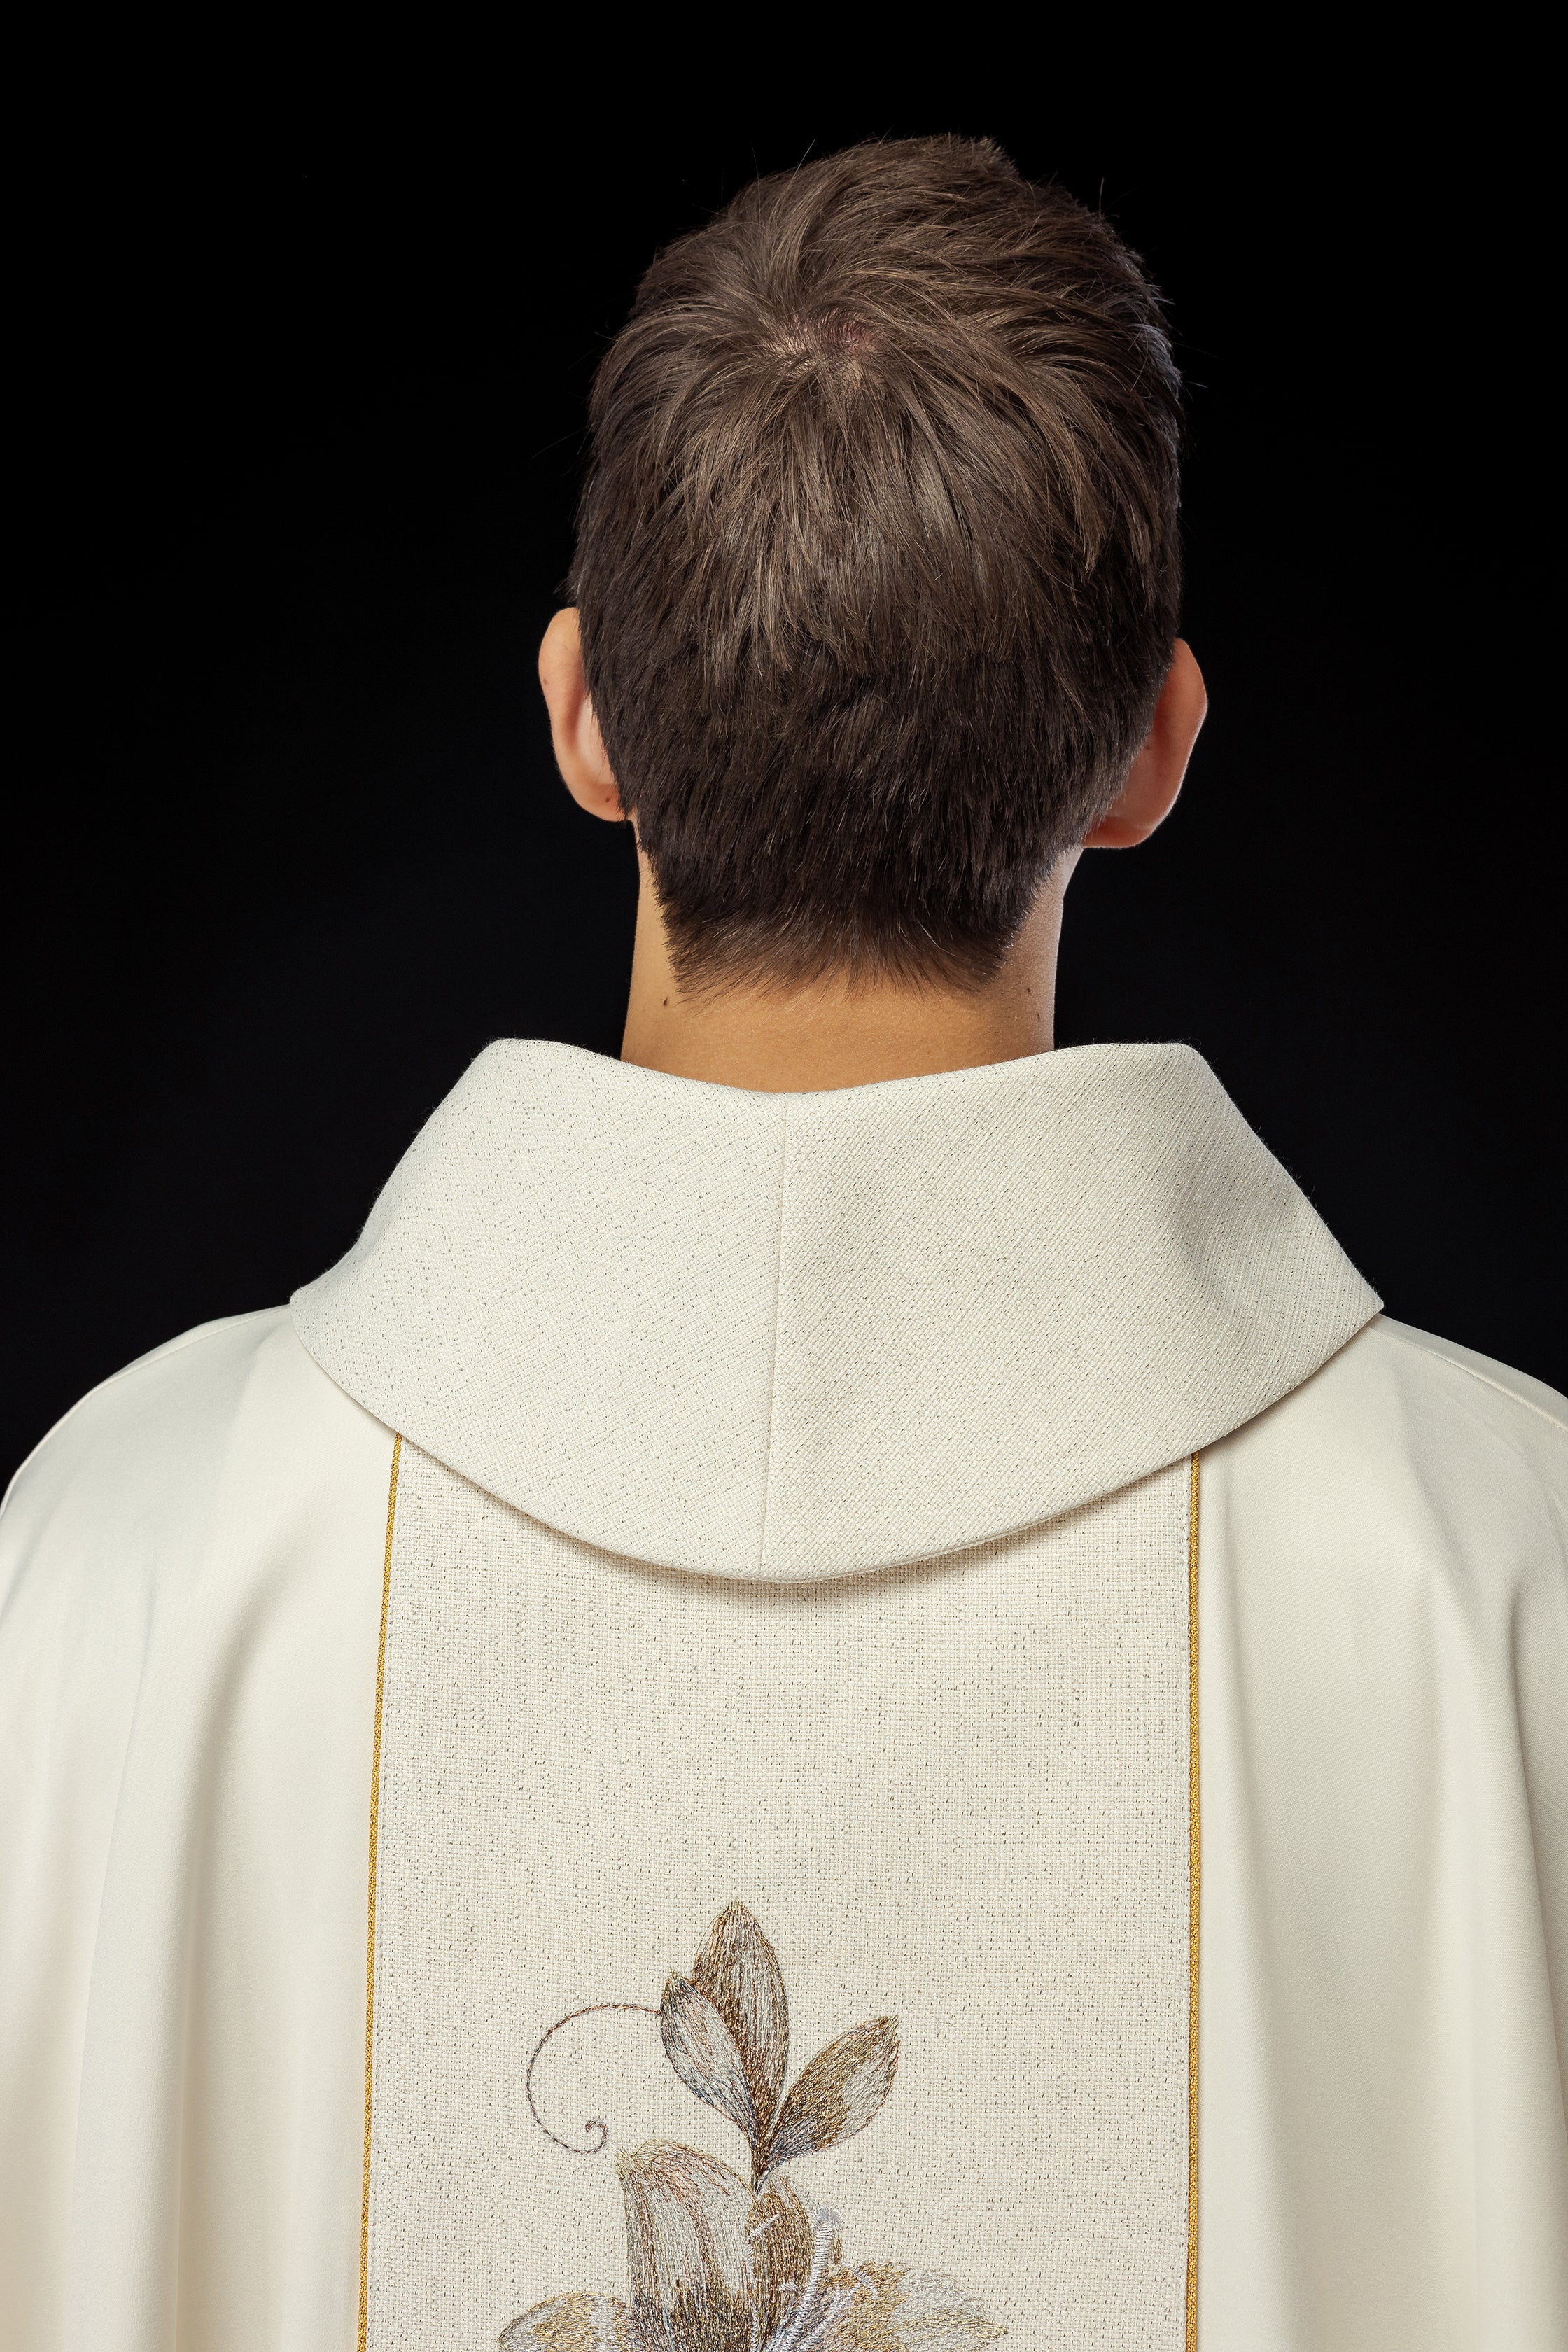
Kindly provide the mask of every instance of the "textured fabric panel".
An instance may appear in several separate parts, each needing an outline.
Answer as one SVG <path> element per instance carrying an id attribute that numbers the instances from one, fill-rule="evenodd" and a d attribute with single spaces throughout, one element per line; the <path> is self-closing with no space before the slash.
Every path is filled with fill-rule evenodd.
<path id="1" fill-rule="evenodd" d="M 742 2132 L 691 2094 L 665 2056 L 658 2021 L 634 2009 L 583 2016 L 549 2039 L 526 2096 L 530 2056 L 554 2021 L 598 2002 L 658 2007 L 671 1969 L 690 1972 L 704 1934 L 738 1900 L 766 1931 L 787 1988 L 792 2079 L 821 2047 L 866 2021 L 897 2018 L 900 2057 L 889 2094 L 867 2127 L 789 2166 L 802 2200 L 841 2215 L 845 2263 L 948 2282 L 907 2292 L 963 2298 L 1017 2345 L 1144 2352 L 1182 2342 L 1185 2252 L 1187 2066 L 1187 1470 L 1184 1463 L 1029 1534 L 906 1570 L 812 1585 L 688 1579 L 591 1551 L 491 1498 L 405 1444 L 393 1554 L 383 1738 L 369 2294 L 371 2347 L 488 2347 L 518 2315 L 553 2295 L 627 2295 L 626 2243 L 616 2153 L 667 2140 L 746 2171 Z M 608 2126 L 604 2154 L 573 2154 L 548 2135 L 586 2147 L 591 2117 Z"/>
<path id="2" fill-rule="evenodd" d="M 828 1094 L 771 1097 L 668 1077 L 557 1045 L 510 1040 L 483 1054 L 405 1156 L 350 1256 L 293 1300 L 300 1335 L 328 1372 L 373 1412 L 489 1491 L 597 1547 L 703 1573 L 813 1578 L 925 1559 L 1052 1517 L 1228 1433 L 1312 1372 L 1375 1311 L 1376 1299 L 1197 1056 L 1181 1046 L 1108 1045 Z"/>
<path id="3" fill-rule="evenodd" d="M 781 1219 L 778 1327 L 764 1561 L 779 1576 L 812 1575 L 845 1562 L 845 1542 L 913 1556 L 1044 1518 L 1198 1449 L 1289 1389 L 1365 1320 L 1378 1304 L 1289 1179 L 1252 1135 L 1196 1055 L 1168 1046 L 1078 1050 L 974 1074 L 948 1115 L 917 1086 L 875 1090 L 875 1147 L 832 1095 L 800 1097 L 789 1107 Z M 842 1513 L 845 1535 L 824 1542 Z"/>
<path id="4" fill-rule="evenodd" d="M 295 1321 L 309 1349 L 352 1395 L 384 1398 L 384 1420 L 491 1489 L 550 1519 L 600 1538 L 613 1525 L 624 1549 L 652 1510 L 668 1555 L 756 1563 L 771 1390 L 782 1129 L 776 1098 L 672 1081 L 653 1098 L 640 1073 L 570 1048 L 510 1043 L 489 1048 L 437 1111 L 392 1177 L 349 1261 L 297 1296 Z M 604 1073 L 632 1082 L 605 1087 Z"/>

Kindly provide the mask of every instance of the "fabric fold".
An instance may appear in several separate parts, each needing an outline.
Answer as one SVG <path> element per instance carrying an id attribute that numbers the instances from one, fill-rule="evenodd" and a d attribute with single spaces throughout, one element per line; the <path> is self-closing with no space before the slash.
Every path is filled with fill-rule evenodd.
<path id="1" fill-rule="evenodd" d="M 292 1300 L 297 1331 L 315 1360 L 354 1399 L 489 1493 L 584 1541 L 667 1568 L 788 1580 L 863 1572 L 1000 1538 L 1127 1484 L 1226 1434 L 1305 1380 L 1373 1316 L 1379 1304 L 1291 1180 L 1248 1129 L 1199 1056 L 1181 1045 L 1100 1045 L 911 1080 L 813 1095 L 762 1095 L 670 1077 L 556 1045 L 511 1040 L 488 1048 L 409 1149 L 349 1255 Z"/>

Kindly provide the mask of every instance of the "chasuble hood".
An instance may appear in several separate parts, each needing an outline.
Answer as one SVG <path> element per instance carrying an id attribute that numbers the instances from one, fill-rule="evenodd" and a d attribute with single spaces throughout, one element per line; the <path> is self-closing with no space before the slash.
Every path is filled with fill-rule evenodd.
<path id="1" fill-rule="evenodd" d="M 380 1419 L 500 1499 L 598 1549 L 699 1573 L 786 1580 L 851 1574 L 945 1554 L 1046 1520 L 1214 1443 L 1296 1388 L 1375 1314 L 1378 1302 L 1293 1182 L 1244 1122 L 1200 1056 L 1178 1044 L 1078 1048 L 938 1076 L 815 1094 L 759 1094 L 650 1073 L 556 1044 L 503 1041 L 484 1052 L 413 1143 L 347 1257 L 293 1298 L 295 1328 L 323 1370 Z"/>

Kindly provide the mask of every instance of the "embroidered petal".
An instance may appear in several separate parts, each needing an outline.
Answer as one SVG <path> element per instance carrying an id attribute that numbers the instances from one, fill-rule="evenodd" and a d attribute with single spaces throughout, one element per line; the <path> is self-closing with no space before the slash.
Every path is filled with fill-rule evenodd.
<path id="1" fill-rule="evenodd" d="M 756 2301 L 764 2343 L 795 2316 L 811 2284 L 839 2261 L 840 2251 L 835 2231 L 818 2231 L 812 2215 L 787 2179 L 780 2177 L 769 2182 L 759 2196 L 752 2226 L 752 2240 L 757 2273 Z M 818 2235 L 826 2237 L 819 2252 Z"/>
<path id="2" fill-rule="evenodd" d="M 741 1902 L 732 1902 L 714 1923 L 703 1943 L 693 1971 L 693 1981 L 719 2011 L 739 2047 L 753 2105 L 763 2134 L 771 2125 L 784 2084 L 788 2057 L 788 2011 L 784 1979 L 773 1948 L 752 1914 Z"/>
<path id="3" fill-rule="evenodd" d="M 838 2143 L 864 2127 L 875 2116 L 889 2095 L 899 2060 L 898 2020 L 884 2018 L 865 2022 L 830 2043 L 809 2063 L 786 2097 L 767 2150 L 766 2162 L 770 2169 Z"/>
<path id="4" fill-rule="evenodd" d="M 661 2005 L 660 2022 L 666 2053 L 680 2078 L 698 2098 L 718 2109 L 743 2131 L 755 2150 L 761 2134 L 742 2054 L 726 2021 L 712 2001 L 690 1980 L 675 1972 L 669 1977 Z"/>
<path id="5" fill-rule="evenodd" d="M 1007 2330 L 989 2318 L 970 2292 L 934 2273 L 868 2263 L 837 2272 L 827 2283 L 829 2297 L 842 2298 L 827 2333 L 820 2338 L 820 2352 L 974 2352 L 1004 2336 Z"/>
<path id="6" fill-rule="evenodd" d="M 752 2235 L 759 2203 L 744 2181 L 720 2162 L 698 2151 L 676 2144 L 653 2142 L 620 2159 L 637 2352 L 752 2352 L 757 2262 Z"/>
<path id="7" fill-rule="evenodd" d="M 637 2352 L 628 2307 L 616 2299 L 582 2293 L 552 2299 L 532 2308 L 508 2326 L 499 2339 L 500 2352 Z"/>

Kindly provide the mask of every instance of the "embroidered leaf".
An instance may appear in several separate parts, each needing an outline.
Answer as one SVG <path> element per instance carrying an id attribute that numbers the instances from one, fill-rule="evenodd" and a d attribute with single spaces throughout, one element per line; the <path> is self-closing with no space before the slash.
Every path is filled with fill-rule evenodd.
<path id="1" fill-rule="evenodd" d="M 689 1979 L 673 1972 L 667 1985 L 660 2010 L 661 2031 L 667 2057 L 689 2089 L 737 2125 L 755 2148 L 761 2135 L 741 2053 L 724 2019 L 710 1999 Z"/>
<path id="2" fill-rule="evenodd" d="M 676 2144 L 654 2142 L 620 2159 L 637 2352 L 752 2352 L 757 2254 L 752 2237 L 758 2201 L 741 2178 L 712 2158 Z"/>
<path id="3" fill-rule="evenodd" d="M 829 2294 L 842 2297 L 830 2335 L 823 2340 L 835 2352 L 973 2352 L 1001 2338 L 1007 2331 L 987 2316 L 974 2297 L 954 2283 L 933 2273 L 872 2263 L 837 2273 L 827 2284 Z"/>
<path id="4" fill-rule="evenodd" d="M 788 2011 L 784 1979 L 773 1948 L 752 1914 L 739 1901 L 731 1903 L 713 1924 L 698 1956 L 692 1980 L 719 2011 L 738 2046 L 760 2131 L 765 2136 L 776 2111 L 788 2062 Z"/>
<path id="5" fill-rule="evenodd" d="M 899 2060 L 898 2020 L 884 2017 L 863 2023 L 827 2045 L 806 2066 L 785 2099 L 765 2154 L 769 2169 L 835 2145 L 863 2128 L 874 2117 L 889 2095 Z"/>
<path id="6" fill-rule="evenodd" d="M 628 2308 L 616 2299 L 584 2293 L 555 2298 L 535 2306 L 508 2326 L 499 2339 L 500 2352 L 637 2352 Z"/>

